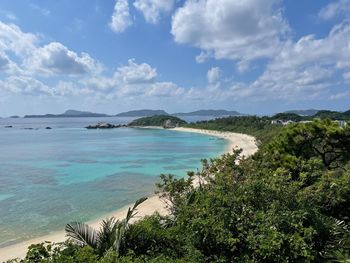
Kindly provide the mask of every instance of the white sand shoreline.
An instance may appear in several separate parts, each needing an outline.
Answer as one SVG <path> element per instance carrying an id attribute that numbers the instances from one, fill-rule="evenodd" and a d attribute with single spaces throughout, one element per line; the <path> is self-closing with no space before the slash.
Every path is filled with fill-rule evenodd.
<path id="1" fill-rule="evenodd" d="M 179 128 L 170 129 L 181 132 L 193 132 L 225 139 L 229 142 L 224 153 L 231 152 L 233 148 L 242 148 L 243 150 L 242 155 L 249 156 L 255 153 L 258 149 L 254 137 L 245 134 L 197 129 L 179 127 Z M 56 243 L 61 242 L 65 240 L 65 231 L 57 231 L 44 236 L 32 239 L 1 248 L 0 249 L 0 262 L 15 258 L 24 258 L 28 247 L 32 244 L 43 243 L 41 242 L 50 241 Z M 164 203 L 156 196 L 152 196 L 139 206 L 136 220 L 145 216 L 153 214 L 154 212 L 158 212 L 163 215 L 167 212 Z M 125 216 L 128 209 L 132 204 L 130 205 L 108 214 L 96 220 L 87 223 L 97 230 L 102 219 L 113 216 L 119 219 L 123 219 Z M 158 129 L 161 127 L 141 127 L 144 128 L 149 128 Z"/>

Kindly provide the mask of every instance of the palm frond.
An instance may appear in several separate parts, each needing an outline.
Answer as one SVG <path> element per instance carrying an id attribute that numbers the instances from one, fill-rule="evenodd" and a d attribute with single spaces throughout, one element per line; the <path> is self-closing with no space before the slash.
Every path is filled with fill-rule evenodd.
<path id="1" fill-rule="evenodd" d="M 95 249 L 96 249 L 98 244 L 97 239 L 97 233 L 93 228 L 86 224 L 78 222 L 74 222 L 67 224 L 65 228 L 66 236 L 83 245 L 87 245 Z"/>
<path id="2" fill-rule="evenodd" d="M 104 252 L 112 247 L 116 239 L 117 228 L 120 223 L 120 221 L 113 217 L 112 217 L 102 221 L 100 229 L 97 234 L 98 240 L 98 246 L 101 253 L 105 253 Z"/>
<path id="3" fill-rule="evenodd" d="M 143 197 L 139 199 L 135 202 L 135 203 L 133 207 L 133 210 L 137 208 L 137 206 L 138 206 L 144 202 L 149 198 L 147 197 Z"/>
<path id="4" fill-rule="evenodd" d="M 147 197 L 144 197 L 137 200 L 132 208 L 129 208 L 125 219 L 124 219 L 120 222 L 117 224 L 116 233 L 116 239 L 114 243 L 114 248 L 117 254 L 118 256 L 122 239 L 124 237 L 124 233 L 127 231 L 129 223 L 130 220 L 137 214 L 136 209 L 138 206 L 148 199 Z"/>
<path id="5" fill-rule="evenodd" d="M 128 209 L 127 215 L 125 219 L 127 225 L 129 223 L 130 219 L 136 215 L 137 214 L 136 209 L 137 207 L 148 199 L 147 197 L 143 197 L 143 198 L 138 199 L 135 203 L 133 207 Z"/>

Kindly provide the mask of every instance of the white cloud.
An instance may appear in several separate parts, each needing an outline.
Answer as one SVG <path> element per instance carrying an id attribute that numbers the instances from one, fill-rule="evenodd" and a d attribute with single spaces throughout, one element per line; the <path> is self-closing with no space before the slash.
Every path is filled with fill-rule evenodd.
<path id="1" fill-rule="evenodd" d="M 128 61 L 128 65 L 126 66 L 119 67 L 115 75 L 115 78 L 121 79 L 124 83 L 132 84 L 133 83 L 145 83 L 152 82 L 157 76 L 157 70 L 146 63 L 138 64 L 136 63 L 135 59 L 129 59 Z"/>
<path id="2" fill-rule="evenodd" d="M 84 86 L 92 88 L 96 91 L 106 95 L 104 96 L 109 99 L 118 98 L 141 98 L 143 99 L 147 97 L 173 97 L 179 96 L 184 93 L 184 89 L 171 82 L 162 82 L 157 80 L 157 70 L 148 64 L 146 63 L 137 63 L 135 59 L 129 59 L 127 65 L 118 67 L 115 73 L 110 78 L 101 76 L 91 78 L 84 80 L 81 82 Z"/>
<path id="3" fill-rule="evenodd" d="M 35 96 L 49 96 L 57 98 L 69 98 L 70 96 L 95 97 L 102 99 L 110 99 L 121 98 L 125 99 L 138 98 L 146 98 L 150 99 L 158 97 L 167 98 L 171 98 L 175 96 L 179 96 L 184 93 L 184 89 L 172 82 L 166 81 L 167 82 L 157 80 L 157 69 L 146 63 L 137 63 L 135 59 L 129 59 L 127 64 L 117 68 L 114 74 L 109 77 L 103 74 L 103 66 L 87 54 L 83 53 L 79 54 L 69 49 L 59 42 L 52 42 L 42 46 L 38 45 L 37 37 L 33 34 L 22 32 L 20 28 L 15 25 L 0 23 L 0 71 L 4 73 L 5 79 L 0 80 L 0 90 L 7 93 L 18 94 L 23 94 Z M 13 56 L 19 66 L 11 60 Z M 74 82 L 68 77 L 75 77 Z"/>
<path id="4" fill-rule="evenodd" d="M 35 78 L 28 76 L 18 75 L 14 75 L 9 77 L 4 80 L 0 80 L 0 91 L 5 91 L 14 94 L 38 96 L 53 97 L 64 97 L 85 95 L 94 94 L 93 90 L 80 86 L 75 83 L 66 81 L 58 81 L 58 83 L 50 87 L 46 84 Z"/>
<path id="5" fill-rule="evenodd" d="M 347 81 L 350 81 L 350 71 L 346 72 L 343 74 L 343 79 Z"/>
<path id="6" fill-rule="evenodd" d="M 0 52 L 0 71 L 3 70 L 9 69 L 8 68 L 10 62 L 8 58 L 5 54 L 1 54 Z"/>
<path id="7" fill-rule="evenodd" d="M 170 12 L 173 8 L 174 6 L 175 0 L 136 0 L 134 3 L 134 7 L 138 10 L 144 14 L 145 20 L 149 23 L 155 24 L 159 21 L 161 13 L 166 13 Z"/>
<path id="8" fill-rule="evenodd" d="M 19 56 L 23 56 L 27 55 L 32 52 L 36 48 L 36 44 L 38 39 L 36 35 L 30 33 L 26 33 L 22 32 L 20 28 L 13 24 L 6 24 L 0 21 L 0 51 L 4 52 L 9 51 L 13 52 Z"/>
<path id="9" fill-rule="evenodd" d="M 319 17 L 324 20 L 330 20 L 337 17 L 342 16 L 349 16 L 350 10 L 350 0 L 339 0 L 337 1 L 333 1 L 323 8 L 321 10 L 319 13 Z"/>
<path id="10" fill-rule="evenodd" d="M 21 71 L 19 67 L 18 67 L 16 63 L 10 60 L 7 55 L 1 52 L 0 53 L 0 71 L 4 72 L 8 74 L 17 74 L 21 73 Z"/>
<path id="11" fill-rule="evenodd" d="M 119 33 L 124 32 L 127 28 L 133 24 L 132 19 L 130 15 L 129 9 L 129 5 L 128 0 L 116 0 L 115 6 L 114 7 L 114 11 L 112 16 L 112 20 L 109 25 L 111 29 L 115 32 Z"/>
<path id="12" fill-rule="evenodd" d="M 185 93 L 185 91 L 183 88 L 179 87 L 174 83 L 170 82 L 157 82 L 153 84 L 152 84 L 148 90 L 147 88 L 146 95 L 150 96 L 163 97 L 177 98 Z"/>
<path id="13" fill-rule="evenodd" d="M 199 55 L 195 56 L 197 57 L 195 58 L 197 63 L 204 63 L 208 58 L 212 56 L 213 55 L 209 53 L 211 52 L 207 52 L 201 51 Z"/>
<path id="14" fill-rule="evenodd" d="M 177 96 L 183 93 L 183 89 L 179 87 L 174 83 L 170 82 L 161 82 L 157 80 L 157 70 L 146 63 L 142 63 L 138 64 L 135 59 L 128 60 L 128 65 L 119 67 L 113 77 L 113 79 L 109 82 L 113 84 L 114 89 L 112 93 L 114 92 L 116 97 L 129 97 L 127 96 L 136 97 L 172 97 Z"/>
<path id="15" fill-rule="evenodd" d="M 350 91 L 343 91 L 345 92 L 340 92 L 332 95 L 330 96 L 330 100 L 339 100 L 343 99 L 348 98 L 350 97 Z"/>
<path id="16" fill-rule="evenodd" d="M 20 94 L 32 94 L 30 95 L 37 94 L 51 94 L 51 91 L 46 85 L 39 81 L 33 78 L 25 76 L 11 76 L 4 80 L 5 81 L 0 80 L 0 89 L 6 91 L 13 93 Z"/>
<path id="17" fill-rule="evenodd" d="M 209 84 L 213 84 L 218 82 L 220 78 L 220 69 L 218 67 L 214 67 L 210 69 L 207 73 L 207 79 Z"/>
<path id="18" fill-rule="evenodd" d="M 101 72 L 101 65 L 92 59 L 88 54 L 84 53 L 78 54 L 70 50 L 62 44 L 58 42 L 52 42 L 42 47 L 38 46 L 38 37 L 31 33 L 25 33 L 17 26 L 13 24 L 7 24 L 0 22 L 0 54 L 2 54 L 2 62 L 9 61 L 13 70 L 22 71 L 22 74 L 34 74 L 41 73 L 48 74 L 79 75 L 93 72 L 96 74 Z M 13 62 L 8 59 L 10 55 L 15 56 L 17 60 L 22 61 L 17 64 L 24 68 L 21 69 Z"/>
<path id="19" fill-rule="evenodd" d="M 269 67 L 280 68 L 293 68 L 312 64 L 328 66 L 327 65 L 335 66 L 335 68 L 342 69 L 350 66 L 350 44 L 349 40 L 350 34 L 350 22 L 344 22 L 344 23 L 334 26 L 329 35 L 324 38 L 317 39 L 312 35 L 305 36 L 295 43 L 291 42 L 287 42 L 278 56 L 274 59 L 272 65 Z"/>
<path id="20" fill-rule="evenodd" d="M 217 82 L 218 78 L 218 70 L 213 68 L 208 71 L 207 76 L 209 85 L 205 89 L 192 88 L 186 93 L 186 97 L 198 100 L 205 100 L 207 97 L 216 102 L 225 101 L 239 101 L 243 99 L 245 102 L 254 101 L 277 101 L 281 102 L 326 99 L 336 100 L 344 99 L 349 95 L 349 91 L 345 91 L 339 92 L 339 86 L 350 83 L 350 22 L 345 22 L 338 25 L 334 26 L 327 36 L 322 38 L 317 38 L 312 35 L 301 37 L 298 41 L 294 42 L 291 40 L 285 42 L 276 56 L 268 62 L 263 72 L 257 79 L 250 82 L 236 82 L 228 80 Z"/>
<path id="21" fill-rule="evenodd" d="M 255 81 L 246 88 L 251 91 L 250 92 L 249 96 L 265 100 L 276 100 L 276 99 L 289 101 L 296 100 L 302 100 L 311 99 L 319 97 L 326 92 L 326 88 L 330 85 L 329 79 L 333 75 L 332 71 L 318 66 L 310 67 L 296 68 L 291 68 L 288 70 L 282 69 L 278 70 L 269 68 Z"/>
<path id="22" fill-rule="evenodd" d="M 52 90 L 53 95 L 58 96 L 63 96 L 61 97 L 73 95 L 75 96 L 86 95 L 92 94 L 91 95 L 95 94 L 93 93 L 95 92 L 91 89 L 84 86 L 80 86 L 76 83 L 65 81 L 59 81 L 55 87 Z"/>
<path id="23" fill-rule="evenodd" d="M 56 42 L 51 42 L 51 43 L 35 50 L 30 57 L 27 58 L 24 63 L 26 67 L 29 71 L 50 74 L 76 75 L 80 75 L 94 72 L 95 73 L 99 73 L 101 70 L 96 62 L 86 53 L 78 54 L 70 50 L 66 47 L 60 43 Z"/>
<path id="24" fill-rule="evenodd" d="M 202 52 L 198 59 L 201 63 L 206 56 L 211 55 L 218 59 L 231 59 L 239 61 L 250 61 L 261 58 L 270 58 L 277 54 L 282 45 L 282 39 L 289 30 L 289 26 L 282 16 L 281 11 L 279 8 L 280 0 L 268 0 L 264 1 L 256 0 L 201 0 L 197 1 L 191 0 L 187 0 L 183 7 L 179 8 L 174 15 L 172 21 L 172 33 L 176 42 L 191 45 L 200 48 Z"/>
<path id="25" fill-rule="evenodd" d="M 350 67 L 350 22 L 345 22 L 335 26 L 325 38 L 317 38 L 312 35 L 305 36 L 301 38 L 296 42 L 290 41 L 286 42 L 278 55 L 268 63 L 263 74 L 251 83 L 244 84 L 242 88 L 232 90 L 236 96 L 243 96 L 262 100 L 281 99 L 286 101 L 293 100 L 303 100 L 320 98 L 329 96 L 329 93 L 334 93 L 333 87 L 343 82 L 335 74 L 344 72 L 343 77 L 346 81 Z"/>

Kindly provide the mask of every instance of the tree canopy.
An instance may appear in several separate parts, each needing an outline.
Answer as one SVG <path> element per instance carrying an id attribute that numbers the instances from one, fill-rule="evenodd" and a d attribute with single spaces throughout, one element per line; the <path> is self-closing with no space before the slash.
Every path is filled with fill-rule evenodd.
<path id="1" fill-rule="evenodd" d="M 183 125 L 187 122 L 177 117 L 168 115 L 153 115 L 155 116 L 147 117 L 143 117 L 135 120 L 128 124 L 128 126 L 163 126 L 165 122 L 169 120 L 175 125 Z"/>

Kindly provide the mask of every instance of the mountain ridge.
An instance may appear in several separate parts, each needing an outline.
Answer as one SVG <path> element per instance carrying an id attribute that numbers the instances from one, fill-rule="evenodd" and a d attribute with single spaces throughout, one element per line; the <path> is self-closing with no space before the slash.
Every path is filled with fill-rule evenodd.
<path id="1" fill-rule="evenodd" d="M 69 109 L 70 110 L 66 110 L 64 113 L 60 114 L 52 114 L 34 115 L 25 115 L 24 118 L 56 118 L 75 117 L 109 117 L 110 115 L 99 113 L 95 113 L 87 111 L 81 111 Z"/>
<path id="2" fill-rule="evenodd" d="M 163 110 L 156 110 L 146 109 L 142 109 L 140 110 L 133 110 L 125 112 L 122 112 L 115 115 L 117 117 L 147 117 L 157 115 L 171 115 L 169 114 Z"/>
<path id="3" fill-rule="evenodd" d="M 208 109 L 210 110 L 200 110 L 184 113 L 183 112 L 171 114 L 171 115 L 178 116 L 213 116 L 217 117 L 222 116 L 240 116 L 245 115 L 236 111 L 220 110 L 212 110 Z"/>

